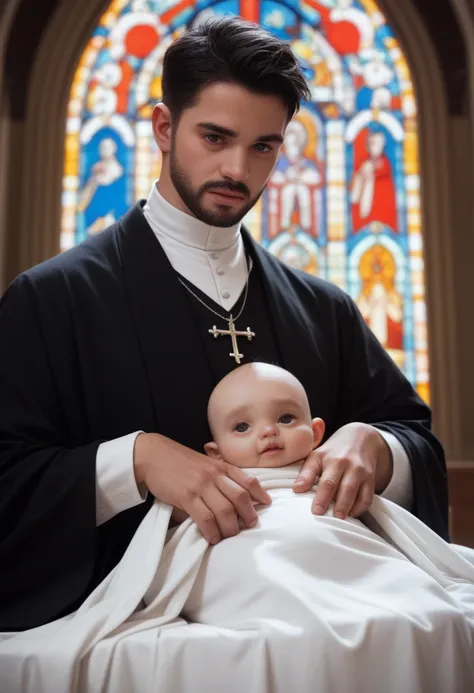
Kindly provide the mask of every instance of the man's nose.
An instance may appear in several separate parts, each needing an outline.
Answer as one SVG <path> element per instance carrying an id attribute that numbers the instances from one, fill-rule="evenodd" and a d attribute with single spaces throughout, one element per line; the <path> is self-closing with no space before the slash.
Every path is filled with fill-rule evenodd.
<path id="1" fill-rule="evenodd" d="M 224 179 L 229 179 L 235 182 L 239 182 L 247 180 L 249 176 L 249 165 L 248 156 L 246 152 L 240 148 L 234 147 L 227 150 L 223 161 L 221 165 L 221 174 Z"/>

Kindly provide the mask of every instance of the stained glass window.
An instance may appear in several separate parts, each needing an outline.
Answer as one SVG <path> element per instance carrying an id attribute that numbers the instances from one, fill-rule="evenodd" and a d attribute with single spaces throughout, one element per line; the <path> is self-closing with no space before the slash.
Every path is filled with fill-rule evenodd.
<path id="1" fill-rule="evenodd" d="M 281 156 L 264 195 L 245 220 L 254 238 L 283 261 L 338 284 L 355 299 L 367 323 L 422 396 L 429 401 L 429 380 L 416 101 L 408 64 L 383 14 L 373 0 L 212 0 L 113 0 L 100 20 L 81 57 L 71 89 L 67 120 L 61 246 L 64 250 L 107 227 L 138 199 L 146 197 L 160 170 L 160 153 L 153 139 L 151 124 L 152 107 L 161 97 L 161 68 L 164 51 L 185 29 L 214 15 L 234 13 L 256 22 L 291 44 L 305 71 L 313 95 L 288 127 Z"/>

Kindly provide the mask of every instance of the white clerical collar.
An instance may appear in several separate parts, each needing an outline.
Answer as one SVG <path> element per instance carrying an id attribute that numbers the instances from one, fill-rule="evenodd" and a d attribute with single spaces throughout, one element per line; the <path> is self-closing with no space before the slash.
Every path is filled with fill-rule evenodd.
<path id="1" fill-rule="evenodd" d="M 184 245 L 205 251 L 220 251 L 228 249 L 235 245 L 239 241 L 241 225 L 240 223 L 228 228 L 211 226 L 192 216 L 178 209 L 168 202 L 159 192 L 156 180 L 150 192 L 146 205 L 152 218 L 159 221 L 159 228 L 161 233 Z"/>

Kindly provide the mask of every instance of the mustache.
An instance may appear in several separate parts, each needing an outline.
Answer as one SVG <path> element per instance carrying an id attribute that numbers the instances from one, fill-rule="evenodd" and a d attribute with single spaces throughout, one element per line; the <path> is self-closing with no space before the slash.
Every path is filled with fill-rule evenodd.
<path id="1" fill-rule="evenodd" d="M 227 190 L 227 191 L 245 195 L 246 197 L 250 197 L 250 192 L 246 185 L 241 182 L 220 181 L 218 182 L 209 182 L 202 186 L 201 191 L 201 195 L 208 190 Z"/>

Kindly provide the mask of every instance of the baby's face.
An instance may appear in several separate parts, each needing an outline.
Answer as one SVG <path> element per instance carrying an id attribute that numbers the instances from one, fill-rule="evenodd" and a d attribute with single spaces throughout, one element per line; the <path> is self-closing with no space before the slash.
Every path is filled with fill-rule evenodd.
<path id="1" fill-rule="evenodd" d="M 215 444 L 223 460 L 240 467 L 279 467 L 303 460 L 310 454 L 314 446 L 315 440 L 309 407 L 304 390 L 284 375 L 267 375 L 257 374 L 251 370 L 227 384 L 225 383 L 210 407 L 210 422 Z M 208 454 L 214 454 L 207 447 Z"/>

